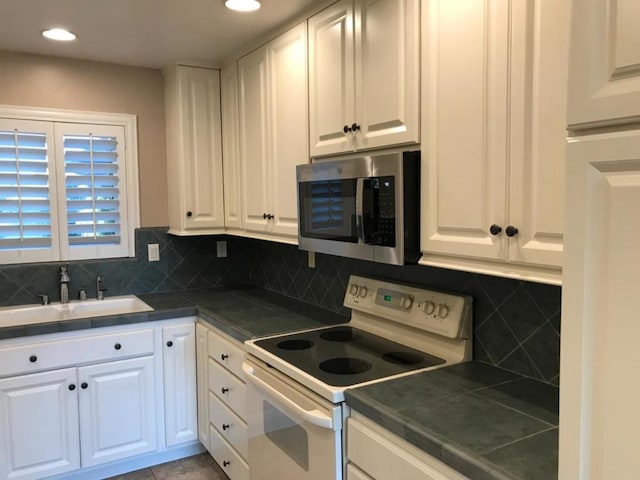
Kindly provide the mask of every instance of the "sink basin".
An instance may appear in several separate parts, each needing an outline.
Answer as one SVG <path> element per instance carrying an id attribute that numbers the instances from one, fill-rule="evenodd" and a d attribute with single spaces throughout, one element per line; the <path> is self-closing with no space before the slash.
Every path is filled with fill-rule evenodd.
<path id="1" fill-rule="evenodd" d="M 154 310 L 137 297 L 130 295 L 128 296 L 111 297 L 103 300 L 97 300 L 75 301 L 65 304 L 56 303 L 48 305 L 34 305 L 7 307 L 0 308 L 0 327 L 17 326 L 93 317 L 150 311 Z"/>
<path id="2" fill-rule="evenodd" d="M 6 307 L 0 308 L 0 327 L 5 327 L 19 325 L 26 325 L 64 320 L 65 318 L 65 312 L 59 308 L 56 308 L 57 305 L 27 306 Z"/>
<path id="3" fill-rule="evenodd" d="M 135 296 L 124 296 L 107 298 L 103 300 L 90 300 L 78 302 L 74 302 L 67 304 L 72 315 L 77 318 L 123 314 L 149 311 L 154 310 L 141 300 Z"/>

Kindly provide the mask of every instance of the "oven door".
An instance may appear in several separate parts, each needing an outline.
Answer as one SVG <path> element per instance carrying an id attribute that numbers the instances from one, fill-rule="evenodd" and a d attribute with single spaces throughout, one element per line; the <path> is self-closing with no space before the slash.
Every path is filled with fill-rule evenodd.
<path id="1" fill-rule="evenodd" d="M 248 389 L 247 399 L 250 475 L 250 480 L 297 479 L 330 480 L 343 478 L 342 449 L 342 408 L 321 398 L 279 373 L 256 359 L 243 363 L 243 368 Z"/>

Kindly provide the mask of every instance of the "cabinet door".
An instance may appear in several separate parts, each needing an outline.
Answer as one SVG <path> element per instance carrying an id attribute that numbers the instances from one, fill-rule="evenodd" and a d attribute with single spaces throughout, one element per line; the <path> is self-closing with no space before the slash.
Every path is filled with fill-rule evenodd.
<path id="1" fill-rule="evenodd" d="M 309 32 L 309 114 L 310 155 L 315 156 L 354 150 L 354 139 L 352 134 L 345 134 L 342 127 L 356 123 L 355 113 L 354 82 L 353 7 L 352 0 L 342 0 L 310 18 L 308 22 Z"/>
<path id="2" fill-rule="evenodd" d="M 421 246 L 426 258 L 431 253 L 458 255 L 504 260 L 506 256 L 506 236 L 490 234 L 490 226 L 495 223 L 505 229 L 506 211 L 507 112 L 507 83 L 509 16 L 509 2 L 482 0 L 430 0 L 424 3 L 423 28 L 424 35 L 423 54 L 423 145 L 421 236 Z"/>
<path id="3" fill-rule="evenodd" d="M 263 232 L 267 229 L 267 221 L 264 214 L 273 213 L 268 211 L 268 168 L 269 136 L 268 113 L 268 80 L 266 48 L 261 48 L 238 60 L 240 107 L 240 135 L 241 169 L 242 213 L 242 227 L 248 230 L 255 230 Z"/>
<path id="4" fill-rule="evenodd" d="M 194 323 L 190 322 L 186 324 L 164 327 L 162 332 L 163 336 L 164 385 L 165 393 L 165 417 L 166 445 L 170 446 L 197 439 L 196 355 L 195 328 Z"/>
<path id="5" fill-rule="evenodd" d="M 215 70 L 178 66 L 173 80 L 173 73 L 167 74 L 167 97 L 177 96 L 175 106 L 172 99 L 168 98 L 167 118 L 168 167 L 170 192 L 170 220 L 172 229 L 179 233 L 195 233 L 217 227 L 224 227 L 224 213 L 222 184 L 223 178 L 220 121 L 220 99 L 219 72 Z"/>
<path id="6" fill-rule="evenodd" d="M 78 369 L 78 382 L 80 386 L 80 436 L 83 467 L 88 467 L 156 450 L 156 410 L 155 401 L 153 356 L 82 367 Z"/>
<path id="7" fill-rule="evenodd" d="M 269 184 L 271 203 L 270 211 L 275 217 L 269 224 L 273 233 L 297 236 L 297 209 L 296 172 L 295 165 L 309 162 L 308 137 L 306 43 L 306 24 L 303 23 L 285 33 L 268 44 L 267 51 L 269 78 L 269 96 L 270 159 L 270 180 Z"/>
<path id="8" fill-rule="evenodd" d="M 225 227 L 241 227 L 240 192 L 240 162 L 238 104 L 238 82 L 237 63 L 233 64 L 223 69 L 220 74 L 221 86 L 222 145 L 223 149 L 224 195 Z"/>
<path id="9" fill-rule="evenodd" d="M 356 148 L 371 148 L 420 141 L 419 134 L 420 90 L 419 86 L 420 70 L 419 46 L 420 18 L 419 0 L 358 0 L 356 4 L 355 29 L 355 82 L 356 102 L 355 121 L 361 128 L 355 132 Z"/>
<path id="10" fill-rule="evenodd" d="M 509 224 L 518 227 L 518 234 L 509 240 L 509 261 L 555 267 L 561 267 L 562 261 L 564 224 L 567 78 L 569 55 L 569 40 L 568 35 L 570 8 L 570 2 L 549 2 L 542 0 L 530 0 L 523 2 L 515 2 L 512 7 L 510 74 L 510 197 Z"/>
<path id="11" fill-rule="evenodd" d="M 80 448 L 78 434 L 78 391 L 76 383 L 76 368 L 72 368 L 43 373 L 27 375 L 0 380 L 0 479 L 38 478 L 68 472 L 80 468 Z M 73 390 L 68 389 L 73 384 Z"/>
<path id="12" fill-rule="evenodd" d="M 208 347 L 207 336 L 210 329 L 199 323 L 196 326 L 196 356 L 197 362 L 196 366 L 197 378 L 198 403 L 197 407 L 198 425 L 198 436 L 201 443 L 209 450 L 208 430 L 209 431 L 208 394 Z"/>
<path id="13" fill-rule="evenodd" d="M 569 101 L 568 122 L 571 127 L 579 125 L 585 127 L 640 120 L 640 47 L 640 30 L 637 25 L 640 14 L 640 2 L 636 0 L 582 0 L 573 2 L 569 89 Z"/>
<path id="14" fill-rule="evenodd" d="M 639 327 L 637 305 L 640 281 L 640 225 L 636 206 L 640 204 L 640 130 L 577 137 L 570 139 L 568 146 L 567 207 L 568 211 L 566 235 L 568 248 L 566 253 L 562 297 L 561 377 L 560 408 L 559 479 L 585 478 L 584 472 L 590 472 L 589 478 L 595 480 L 636 478 L 640 467 L 637 445 L 637 433 L 640 428 L 640 378 L 637 373 Z"/>

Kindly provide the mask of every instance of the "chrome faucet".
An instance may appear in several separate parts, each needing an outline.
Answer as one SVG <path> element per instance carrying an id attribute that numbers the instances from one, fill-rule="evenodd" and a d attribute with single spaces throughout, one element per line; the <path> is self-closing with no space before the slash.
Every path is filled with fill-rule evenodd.
<path id="1" fill-rule="evenodd" d="M 96 280 L 96 289 L 97 299 L 100 300 L 104 300 L 104 292 L 106 289 L 102 287 L 102 280 L 100 276 L 98 276 Z"/>
<path id="2" fill-rule="evenodd" d="M 68 266 L 62 266 L 60 272 L 60 301 L 63 305 L 69 302 L 68 289 L 68 285 L 70 281 L 70 278 L 67 270 Z"/>

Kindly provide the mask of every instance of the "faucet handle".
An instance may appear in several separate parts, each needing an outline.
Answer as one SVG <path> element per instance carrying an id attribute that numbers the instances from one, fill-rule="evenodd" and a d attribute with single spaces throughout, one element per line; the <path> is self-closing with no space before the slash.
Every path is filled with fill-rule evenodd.
<path id="1" fill-rule="evenodd" d="M 41 304 L 44 305 L 48 305 L 49 303 L 49 299 L 48 295 L 44 294 L 38 294 L 37 296 L 41 298 Z"/>
<path id="2" fill-rule="evenodd" d="M 83 301 L 87 300 L 87 297 L 86 290 L 82 289 L 79 292 L 79 300 Z"/>

